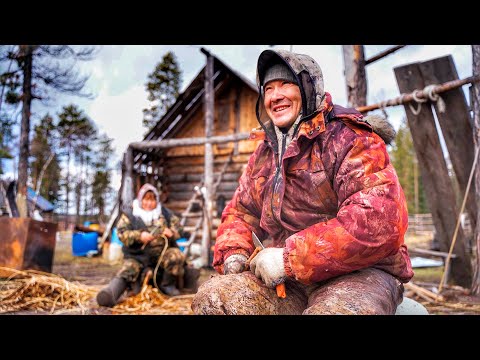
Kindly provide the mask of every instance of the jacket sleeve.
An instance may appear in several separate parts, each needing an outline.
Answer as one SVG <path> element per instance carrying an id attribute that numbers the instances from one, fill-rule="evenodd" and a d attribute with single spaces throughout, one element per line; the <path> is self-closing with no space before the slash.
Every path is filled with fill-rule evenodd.
<path id="1" fill-rule="evenodd" d="M 388 155 L 385 144 L 377 135 L 364 130 L 354 130 L 344 127 L 342 131 L 334 137 L 336 141 L 326 145 L 330 149 L 325 149 L 324 153 L 334 154 L 330 159 L 333 177 L 333 187 L 338 199 L 338 209 L 337 216 L 327 221 L 315 224 L 287 238 L 284 250 L 284 262 L 286 274 L 305 284 L 313 283 L 374 265 L 382 259 L 396 253 L 402 244 L 408 223 L 408 216 L 404 194 Z"/>
<path id="2" fill-rule="evenodd" d="M 130 220 L 126 214 L 122 213 L 117 223 L 117 233 L 119 238 L 125 246 L 129 247 L 136 243 L 141 243 L 140 238 L 142 230 L 134 229 Z"/>
<path id="3" fill-rule="evenodd" d="M 170 228 L 174 233 L 174 240 L 178 240 L 180 238 L 183 231 L 183 226 L 181 225 L 179 217 L 172 213 L 171 217 L 170 218 Z"/>
<path id="4" fill-rule="evenodd" d="M 254 250 L 251 234 L 253 230 L 259 237 L 264 237 L 264 233 L 260 226 L 261 206 L 260 195 L 256 188 L 256 180 L 252 175 L 256 157 L 256 151 L 250 158 L 246 168 L 239 180 L 239 185 L 234 194 L 232 200 L 228 203 L 223 212 L 220 226 L 218 228 L 214 252 L 213 267 L 221 274 L 223 274 L 223 263 L 231 254 L 242 254 L 248 257 Z"/>

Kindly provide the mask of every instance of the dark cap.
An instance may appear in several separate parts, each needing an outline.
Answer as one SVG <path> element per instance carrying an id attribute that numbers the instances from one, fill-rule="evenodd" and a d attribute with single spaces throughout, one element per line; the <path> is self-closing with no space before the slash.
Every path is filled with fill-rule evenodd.
<path id="1" fill-rule="evenodd" d="M 270 81 L 277 80 L 285 80 L 297 84 L 297 80 L 296 80 L 295 76 L 286 64 L 282 63 L 275 63 L 268 67 L 265 71 L 264 81 L 262 85 L 264 85 Z"/>

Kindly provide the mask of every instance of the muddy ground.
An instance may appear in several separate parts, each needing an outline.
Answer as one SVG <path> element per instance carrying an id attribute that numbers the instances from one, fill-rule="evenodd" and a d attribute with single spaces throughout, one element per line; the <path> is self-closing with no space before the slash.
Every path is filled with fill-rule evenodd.
<path id="1" fill-rule="evenodd" d="M 76 257 L 72 255 L 71 242 L 71 233 L 61 233 L 57 240 L 54 257 L 52 273 L 59 275 L 72 282 L 77 282 L 89 286 L 98 291 L 108 283 L 121 266 L 121 260 L 114 263 L 109 262 L 107 256 L 100 255 L 91 257 Z M 414 269 L 415 273 L 413 280 L 416 283 L 431 284 L 431 288 L 434 290 L 435 284 L 439 284 L 443 271 L 443 267 L 429 268 Z M 64 310 L 60 309 L 53 312 L 53 314 L 69 314 L 108 315 L 113 313 L 110 309 L 98 306 L 94 298 L 92 298 L 87 305 L 87 310 L 76 309 Z M 429 303 L 417 298 L 416 299 L 425 305 L 431 314 L 480 314 L 480 310 L 457 309 L 450 307 L 444 307 Z M 462 292 L 446 289 L 445 294 L 451 303 L 457 301 L 464 304 L 473 304 L 480 307 L 480 298 L 469 296 Z M 417 247 L 426 249 L 430 248 L 431 236 L 409 236 L 406 240 L 407 246 L 412 247 Z M 202 269 L 199 281 L 200 284 L 207 280 L 215 272 L 210 268 L 208 269 Z M 38 314 L 38 312 L 24 311 L 20 311 L 13 314 Z M 172 316 L 177 314 L 175 312 L 171 312 Z"/>

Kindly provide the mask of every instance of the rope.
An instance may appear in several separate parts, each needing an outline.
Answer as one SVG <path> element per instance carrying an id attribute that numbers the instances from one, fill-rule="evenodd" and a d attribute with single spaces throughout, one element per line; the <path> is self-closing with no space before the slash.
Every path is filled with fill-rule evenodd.
<path id="1" fill-rule="evenodd" d="M 448 255 L 446 259 L 444 269 L 441 280 L 439 285 L 438 294 L 440 294 L 445 281 L 446 273 L 450 263 L 451 257 L 456 241 L 460 223 L 461 223 L 461 216 L 463 212 L 465 207 L 473 176 L 476 166 L 480 150 L 480 146 L 478 146 L 476 151 L 474 160 L 467 185 L 464 196 L 461 208 L 458 217 L 452 241 Z"/>
<path id="2" fill-rule="evenodd" d="M 421 90 L 415 89 L 412 93 L 413 100 L 417 102 L 417 109 L 414 108 L 411 103 L 408 104 L 411 111 L 416 117 L 421 111 L 421 103 L 425 103 L 429 99 L 433 102 L 437 102 L 438 109 L 439 113 L 444 113 L 446 110 L 446 105 L 444 101 L 439 94 L 435 93 L 435 88 L 439 85 L 432 84 L 424 87 L 422 94 L 427 94 L 428 98 L 419 98 L 416 93 Z M 380 108 L 383 104 L 383 101 L 380 105 Z M 402 94 L 401 102 L 404 94 Z"/>
<path id="3" fill-rule="evenodd" d="M 429 97 L 432 102 L 437 102 L 438 107 L 438 111 L 443 114 L 446 110 L 446 105 L 444 101 L 440 96 L 439 94 L 435 93 L 435 87 L 438 85 L 429 85 L 424 88 L 424 92 L 428 94 Z"/>
<path id="4" fill-rule="evenodd" d="M 388 114 L 385 109 L 387 105 L 388 101 L 389 100 L 384 100 L 386 101 L 381 101 L 379 106 L 381 111 L 385 118 L 386 121 L 388 118 Z"/>
<path id="5" fill-rule="evenodd" d="M 158 260 L 154 271 L 153 278 L 155 287 L 159 290 L 160 290 L 159 286 L 157 284 L 156 280 L 157 276 L 157 272 L 164 255 L 168 247 L 168 238 L 164 235 L 162 235 L 165 241 L 164 247 L 160 256 Z"/>
<path id="6" fill-rule="evenodd" d="M 410 102 L 409 104 L 409 107 L 413 114 L 416 116 L 420 113 L 421 109 L 421 103 L 423 103 L 427 102 L 427 99 L 422 99 L 417 97 L 416 93 L 421 90 L 415 89 L 412 93 L 413 100 L 417 102 L 417 107 L 415 110 Z"/>

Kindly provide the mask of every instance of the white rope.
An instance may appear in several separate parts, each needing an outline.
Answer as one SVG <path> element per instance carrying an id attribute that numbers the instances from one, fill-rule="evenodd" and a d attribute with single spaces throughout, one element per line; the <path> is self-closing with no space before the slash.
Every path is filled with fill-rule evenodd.
<path id="1" fill-rule="evenodd" d="M 427 94 L 428 98 L 419 98 L 416 93 L 421 90 L 415 89 L 412 93 L 413 100 L 417 102 L 416 110 L 412 105 L 412 103 L 409 103 L 409 108 L 416 117 L 421 111 L 421 104 L 427 102 L 429 98 L 432 102 L 437 102 L 438 109 L 439 113 L 444 113 L 446 110 L 446 105 L 444 101 L 439 94 L 435 93 L 435 88 L 437 85 L 434 84 L 426 86 L 423 90 L 423 94 Z"/>
<path id="2" fill-rule="evenodd" d="M 417 107 L 415 110 L 411 103 L 409 103 L 409 107 L 413 114 L 416 116 L 421 112 L 421 103 L 423 103 L 427 102 L 427 99 L 423 99 L 419 98 L 416 94 L 416 93 L 421 90 L 415 89 L 412 93 L 413 100 L 417 102 Z"/>
<path id="3" fill-rule="evenodd" d="M 439 113 L 444 113 L 446 109 L 446 105 L 444 101 L 439 94 L 435 93 L 434 90 L 437 85 L 429 85 L 424 88 L 424 92 L 426 92 L 432 102 L 437 102 L 438 108 Z"/>
<path id="4" fill-rule="evenodd" d="M 385 118 L 386 121 L 388 118 L 388 114 L 385 109 L 387 105 L 388 101 L 389 100 L 384 100 L 386 101 L 381 101 L 379 107 Z"/>

